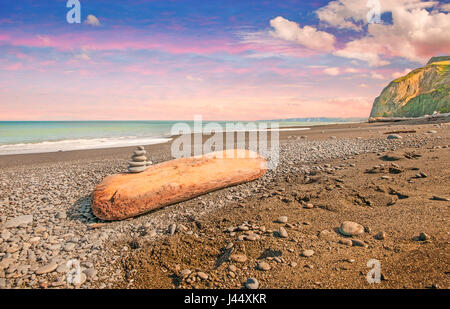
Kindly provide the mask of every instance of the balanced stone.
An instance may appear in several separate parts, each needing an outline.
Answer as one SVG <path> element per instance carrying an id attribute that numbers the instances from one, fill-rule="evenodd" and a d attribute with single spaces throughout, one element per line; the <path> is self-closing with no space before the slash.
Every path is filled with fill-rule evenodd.
<path id="1" fill-rule="evenodd" d="M 133 161 L 129 161 L 129 167 L 136 167 L 141 166 L 145 166 L 148 164 L 144 161 L 138 162 Z"/>
<path id="2" fill-rule="evenodd" d="M 147 157 L 145 156 L 146 152 L 143 146 L 139 146 L 134 152 L 130 162 L 129 161 L 128 171 L 131 173 L 136 173 L 143 172 L 146 168 L 149 165 L 147 161 Z"/>
<path id="3" fill-rule="evenodd" d="M 132 160 L 135 162 L 146 162 L 147 158 L 144 156 L 132 156 Z"/>
<path id="4" fill-rule="evenodd" d="M 142 172 L 146 169 L 146 166 L 138 166 L 132 167 L 132 166 L 128 168 L 128 171 L 133 173 L 137 173 Z"/>
<path id="5" fill-rule="evenodd" d="M 134 153 L 135 156 L 144 156 L 146 153 L 146 151 L 144 150 L 135 150 Z"/>

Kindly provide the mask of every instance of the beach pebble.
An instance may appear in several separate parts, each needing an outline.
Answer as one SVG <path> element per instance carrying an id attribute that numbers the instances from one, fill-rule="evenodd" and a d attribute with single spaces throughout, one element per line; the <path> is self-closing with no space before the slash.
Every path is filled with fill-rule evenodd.
<path id="1" fill-rule="evenodd" d="M 10 238 L 12 234 L 8 231 L 10 230 L 5 229 L 3 230 L 2 230 L 1 234 L 1 238 L 5 241 L 6 241 Z"/>
<path id="2" fill-rule="evenodd" d="M 260 270 L 265 271 L 269 271 L 271 268 L 270 264 L 266 262 L 263 261 L 263 262 L 258 263 L 257 269 L 258 268 Z"/>
<path id="3" fill-rule="evenodd" d="M 401 136 L 397 134 L 389 134 L 387 137 L 387 139 L 402 139 L 402 136 Z"/>
<path id="4" fill-rule="evenodd" d="M 305 250 L 302 252 L 302 256 L 305 257 L 310 257 L 314 255 L 314 251 L 309 249 L 310 250 Z"/>
<path id="5" fill-rule="evenodd" d="M 130 161 L 128 163 L 130 168 L 131 167 L 139 167 L 146 166 L 146 162 L 144 161 L 138 162 Z"/>
<path id="6" fill-rule="evenodd" d="M 373 237 L 378 240 L 382 240 L 386 239 L 386 233 L 383 231 L 382 231 L 378 233 Z"/>
<path id="7" fill-rule="evenodd" d="M 187 269 L 183 269 L 180 273 L 180 274 L 182 277 L 186 277 L 190 275 L 191 274 L 191 270 Z"/>
<path id="8" fill-rule="evenodd" d="M 96 278 L 98 272 L 95 268 L 91 267 L 91 268 L 86 269 L 83 271 L 86 275 L 89 280 L 94 280 L 92 279 Z"/>
<path id="9" fill-rule="evenodd" d="M 251 235 L 247 235 L 245 238 L 246 240 L 251 241 L 255 241 L 260 239 L 260 236 L 257 234 L 249 234 Z"/>
<path id="10" fill-rule="evenodd" d="M 245 285 L 247 289 L 258 289 L 259 287 L 259 283 L 257 279 L 255 278 L 248 278 L 246 281 Z"/>
<path id="11" fill-rule="evenodd" d="M 450 201 L 450 199 L 448 198 L 443 197 L 439 196 L 434 196 L 433 195 L 432 200 L 441 201 Z"/>
<path id="12" fill-rule="evenodd" d="M 56 262 L 52 262 L 48 264 L 38 268 L 35 273 L 38 275 L 43 274 L 49 273 L 52 272 L 57 269 L 58 265 Z"/>
<path id="13" fill-rule="evenodd" d="M 146 166 L 145 165 L 143 166 L 130 166 L 128 169 L 129 172 L 136 173 L 142 172 L 146 170 Z"/>
<path id="14" fill-rule="evenodd" d="M 303 208 L 310 209 L 314 208 L 314 205 L 311 203 L 307 203 L 303 206 L 305 207 Z"/>
<path id="15" fill-rule="evenodd" d="M 247 256 L 243 254 L 232 254 L 230 257 L 231 260 L 239 263 L 243 263 L 247 261 Z"/>
<path id="16" fill-rule="evenodd" d="M 278 223 L 287 223 L 288 221 L 288 217 L 286 216 L 281 216 L 275 221 Z"/>
<path id="17" fill-rule="evenodd" d="M 75 249 L 76 245 L 75 243 L 71 242 L 67 243 L 64 247 L 64 251 L 70 252 L 71 251 Z"/>
<path id="18" fill-rule="evenodd" d="M 342 223 L 340 227 L 340 233 L 346 236 L 351 236 L 360 235 L 364 233 L 364 227 L 361 225 L 357 223 L 349 221 L 346 221 Z"/>
<path id="19" fill-rule="evenodd" d="M 146 162 L 147 160 L 148 159 L 144 156 L 132 156 L 132 161 L 137 162 Z"/>
<path id="20" fill-rule="evenodd" d="M 176 224 L 174 223 L 170 225 L 169 224 L 168 231 L 170 235 L 171 235 L 175 234 L 176 230 Z"/>
<path id="21" fill-rule="evenodd" d="M 429 240 L 431 239 L 429 235 L 423 232 L 421 233 L 420 234 L 418 238 L 420 241 L 424 241 Z"/>
<path id="22" fill-rule="evenodd" d="M 287 238 L 288 236 L 288 234 L 285 228 L 281 227 L 280 227 L 278 232 L 278 236 L 282 238 Z"/>
<path id="23" fill-rule="evenodd" d="M 348 245 L 346 246 L 351 246 L 353 245 L 352 240 L 348 239 L 340 239 L 339 242 L 341 244 Z"/>
<path id="24" fill-rule="evenodd" d="M 203 280 L 207 280 L 209 276 L 205 273 L 203 272 L 198 272 L 197 275 L 199 278 Z"/>
<path id="25" fill-rule="evenodd" d="M 352 244 L 353 246 L 357 246 L 367 248 L 368 246 L 367 244 L 362 241 L 358 239 L 352 239 Z"/>
<path id="26" fill-rule="evenodd" d="M 18 227 L 18 226 L 31 224 L 33 221 L 33 215 L 25 215 L 21 216 L 15 217 L 11 219 L 8 219 L 4 225 L 5 228 L 11 228 Z"/>

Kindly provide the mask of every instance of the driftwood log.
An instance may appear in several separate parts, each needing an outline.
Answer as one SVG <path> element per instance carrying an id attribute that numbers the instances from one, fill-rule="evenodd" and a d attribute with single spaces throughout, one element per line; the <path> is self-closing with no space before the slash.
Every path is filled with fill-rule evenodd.
<path id="1" fill-rule="evenodd" d="M 92 210 L 95 216 L 104 220 L 120 220 L 132 217 L 172 204 L 186 200 L 222 188 L 254 180 L 265 174 L 267 167 L 266 160 L 257 153 L 247 150 L 234 149 L 218 152 L 214 152 L 201 156 L 176 159 L 151 166 L 141 173 L 135 174 L 119 174 L 107 176 L 95 189 L 92 195 Z"/>

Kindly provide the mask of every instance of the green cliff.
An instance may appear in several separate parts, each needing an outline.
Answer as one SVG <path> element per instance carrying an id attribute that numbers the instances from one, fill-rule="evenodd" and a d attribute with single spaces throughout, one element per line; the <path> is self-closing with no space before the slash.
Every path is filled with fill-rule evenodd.
<path id="1" fill-rule="evenodd" d="M 432 57 L 427 65 L 421 68 L 412 71 L 405 76 L 396 79 L 391 82 L 374 101 L 370 117 L 419 117 L 427 114 L 431 115 L 436 111 L 440 113 L 450 113 L 450 56 Z"/>

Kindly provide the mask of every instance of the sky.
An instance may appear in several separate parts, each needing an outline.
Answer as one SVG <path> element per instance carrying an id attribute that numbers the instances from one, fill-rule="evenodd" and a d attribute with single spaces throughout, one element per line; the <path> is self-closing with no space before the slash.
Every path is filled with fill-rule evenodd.
<path id="1" fill-rule="evenodd" d="M 74 7 L 67 7 L 67 0 L 20 0 L 14 1 L 0 0 L 0 120 L 192 120 L 195 114 L 206 120 L 255 120 L 306 117 L 368 117 L 373 101 L 390 81 L 424 65 L 433 56 L 450 54 L 450 1 L 391 0 L 281 1 L 249 0 L 151 0 L 107 1 L 80 0 L 80 23 L 68 23 L 67 15 Z"/>

